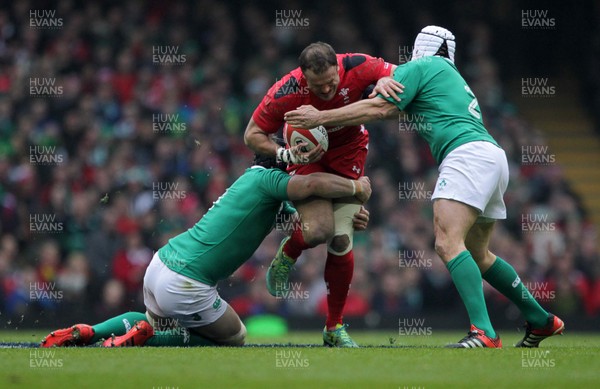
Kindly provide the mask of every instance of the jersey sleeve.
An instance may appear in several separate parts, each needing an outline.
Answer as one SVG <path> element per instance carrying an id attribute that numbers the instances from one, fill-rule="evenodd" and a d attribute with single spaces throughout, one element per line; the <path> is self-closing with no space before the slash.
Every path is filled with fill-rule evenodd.
<path id="1" fill-rule="evenodd" d="M 264 131 L 268 133 L 275 133 L 283 126 L 285 113 L 296 108 L 300 105 L 298 99 L 298 94 L 302 89 L 299 84 L 299 80 L 291 73 L 271 87 L 259 105 L 253 113 L 252 118 L 257 125 Z"/>
<path id="2" fill-rule="evenodd" d="M 391 74 L 392 64 L 384 61 L 382 58 L 373 57 L 365 54 L 352 54 L 344 59 L 344 66 L 346 70 L 352 70 L 353 67 L 355 75 L 360 78 L 369 83 L 376 83 L 380 78 L 392 75 Z"/>
<path id="3" fill-rule="evenodd" d="M 287 110 L 284 104 L 276 101 L 270 93 L 265 96 L 259 105 L 255 110 L 252 116 L 253 121 L 264 131 L 268 133 L 276 133 L 284 123 L 284 115 Z"/>
<path id="4" fill-rule="evenodd" d="M 289 181 L 291 178 L 291 176 L 284 172 L 278 169 L 268 169 L 268 171 L 264 174 L 262 182 L 262 188 L 266 195 L 281 201 L 289 200 L 287 189 Z"/>
<path id="5" fill-rule="evenodd" d="M 400 103 L 391 97 L 386 97 L 378 93 L 378 97 L 382 98 L 396 105 L 399 110 L 404 110 L 408 104 L 410 104 L 418 93 L 421 87 L 422 72 L 420 67 L 418 61 L 412 61 L 397 67 L 393 75 L 393 79 L 404 85 L 404 90 L 399 96 L 401 99 Z"/>

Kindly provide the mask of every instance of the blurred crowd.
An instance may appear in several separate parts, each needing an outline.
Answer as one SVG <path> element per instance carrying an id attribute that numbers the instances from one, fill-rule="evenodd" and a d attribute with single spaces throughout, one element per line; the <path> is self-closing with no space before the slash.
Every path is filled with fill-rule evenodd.
<path id="1" fill-rule="evenodd" d="M 125 0 L 114 3 L 62 1 L 51 4 L 20 0 L 0 9 L 0 317 L 13 318 L 71 317 L 88 323 L 129 310 L 143 310 L 141 288 L 144 272 L 154 252 L 171 237 L 192 226 L 235 179 L 250 165 L 253 155 L 243 143 L 243 133 L 250 116 L 270 86 L 297 65 L 296 58 L 304 46 L 318 40 L 329 42 L 338 52 L 365 52 L 395 63 L 407 61 L 406 53 L 421 26 L 440 23 L 435 14 L 420 8 L 389 11 L 384 2 L 358 3 L 338 1 L 309 7 L 298 2 L 250 4 L 239 1 L 150 2 Z M 522 119 L 503 93 L 499 64 L 493 53 L 493 21 L 480 16 L 489 10 L 476 8 L 460 14 L 461 1 L 436 10 L 446 13 L 447 26 L 457 35 L 457 65 L 479 99 L 487 128 L 506 151 L 510 161 L 511 181 L 505 197 L 510 217 L 496 226 L 491 249 L 513 265 L 537 298 L 557 314 L 600 315 L 600 263 L 596 231 L 562 173 L 560 161 L 524 163 L 522 147 L 544 145 L 543 134 Z M 462 306 L 448 273 L 433 250 L 431 202 L 426 198 L 432 191 L 437 171 L 426 144 L 401 119 L 368 125 L 371 136 L 367 169 L 375 191 L 367 206 L 371 213 L 369 230 L 355 235 L 355 271 L 345 316 L 393 317 L 454 309 Z M 274 299 L 266 290 L 263 277 L 283 235 L 277 227 L 244 266 L 219 287 L 220 294 L 244 317 L 255 314 L 322 315 L 326 309 L 323 276 L 325 250 L 322 246 L 303 253 L 291 280 L 300 292 L 290 299 Z M 514 318 L 517 312 L 494 291 L 486 288 L 490 308 Z M 277 19 L 297 19 L 293 26 Z M 31 12 L 51 8 L 55 13 Z"/>

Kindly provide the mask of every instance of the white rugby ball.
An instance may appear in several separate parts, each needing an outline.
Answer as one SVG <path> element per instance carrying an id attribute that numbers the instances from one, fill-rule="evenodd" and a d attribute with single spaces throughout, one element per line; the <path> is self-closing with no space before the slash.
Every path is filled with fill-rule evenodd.
<path id="1" fill-rule="evenodd" d="M 329 143 L 327 131 L 322 125 L 311 129 L 303 129 L 295 128 L 287 124 L 284 126 L 284 137 L 289 147 L 292 147 L 303 142 L 308 145 L 302 148 L 302 152 L 307 152 L 321 144 L 324 151 L 328 150 Z"/>

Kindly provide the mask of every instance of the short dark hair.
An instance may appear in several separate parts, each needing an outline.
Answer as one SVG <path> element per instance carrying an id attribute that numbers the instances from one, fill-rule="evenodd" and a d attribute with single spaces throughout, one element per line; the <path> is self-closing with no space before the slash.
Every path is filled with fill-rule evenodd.
<path id="1" fill-rule="evenodd" d="M 316 74 L 323 74 L 329 67 L 337 65 L 337 59 L 335 51 L 328 43 L 320 42 L 313 43 L 306 47 L 300 54 L 299 59 L 300 67 L 303 73 L 310 69 L 312 71 Z"/>

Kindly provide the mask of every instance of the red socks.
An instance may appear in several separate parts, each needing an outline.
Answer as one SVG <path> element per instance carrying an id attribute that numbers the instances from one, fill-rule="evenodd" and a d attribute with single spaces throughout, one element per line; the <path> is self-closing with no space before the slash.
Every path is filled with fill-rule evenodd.
<path id="1" fill-rule="evenodd" d="M 343 311 L 347 298 L 350 285 L 353 275 L 354 263 L 353 250 L 341 256 L 338 256 L 328 252 L 324 273 L 324 277 L 327 287 L 328 293 L 327 297 L 328 313 L 326 321 L 326 325 L 328 329 L 334 328 L 337 324 L 341 324 Z"/>
<path id="2" fill-rule="evenodd" d="M 343 310 L 346 302 L 351 281 L 353 276 L 354 264 L 353 250 L 346 254 L 339 256 L 328 252 L 324 273 L 324 279 L 326 283 L 328 292 L 327 298 L 328 312 L 326 323 L 328 329 L 334 328 L 338 324 L 342 323 Z M 296 229 L 292 234 L 290 239 L 286 242 L 283 248 L 283 252 L 291 258 L 296 259 L 301 255 L 302 251 L 311 248 L 304 240 L 301 229 Z"/>
<path id="3" fill-rule="evenodd" d="M 290 239 L 286 242 L 283 248 L 283 252 L 288 256 L 295 260 L 301 255 L 302 251 L 312 247 L 305 243 L 302 233 L 302 229 L 297 227 L 292 234 Z"/>

